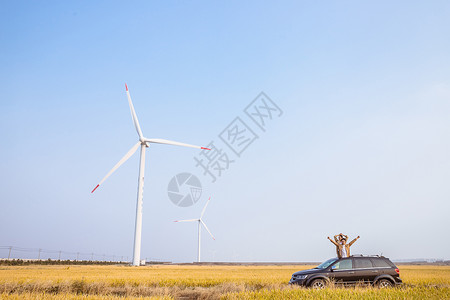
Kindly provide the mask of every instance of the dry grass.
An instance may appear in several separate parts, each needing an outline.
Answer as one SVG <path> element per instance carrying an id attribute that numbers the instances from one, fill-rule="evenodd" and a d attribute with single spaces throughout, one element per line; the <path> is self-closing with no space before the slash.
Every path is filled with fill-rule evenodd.
<path id="1" fill-rule="evenodd" d="M 1 299 L 122 299 L 139 299 L 139 297 L 160 297 L 156 299 L 218 299 L 222 297 L 226 299 L 296 299 L 300 298 L 329 299 L 345 299 L 359 297 L 371 299 L 407 299 L 421 296 L 426 298 L 449 299 L 450 266 L 401 266 L 401 276 L 405 284 L 402 288 L 383 290 L 368 287 L 342 288 L 331 287 L 321 291 L 316 291 L 287 285 L 292 273 L 299 270 L 311 268 L 308 266 L 180 266 L 172 265 L 166 266 L 160 265 L 150 267 L 106 266 L 52 266 L 0 267 L 0 291 Z"/>
<path id="2" fill-rule="evenodd" d="M 90 295 L 78 295 L 63 293 L 65 294 L 57 294 L 33 293 L 7 294 L 3 293 L 5 294 L 0 294 L 0 299 L 5 300 L 39 300 L 43 299 L 48 300 L 64 300 L 68 299 L 75 300 L 119 300 L 127 299 L 132 300 L 136 299 L 136 300 L 140 299 L 161 300 L 171 300 L 175 298 L 169 297 L 126 297 L 126 298 L 118 296 L 104 296 L 94 295 L 96 296 Z"/>
<path id="3" fill-rule="evenodd" d="M 420 286 L 418 287 L 406 287 L 390 289 L 379 289 L 371 287 L 337 288 L 329 288 L 322 290 L 315 290 L 302 288 L 269 290 L 265 289 L 257 291 L 249 292 L 231 293 L 223 297 L 224 300 L 245 299 L 249 300 L 252 299 L 323 299 L 331 300 L 336 299 L 407 299 L 450 299 L 450 289 L 442 287 L 438 288 Z"/>
<path id="4" fill-rule="evenodd" d="M 126 266 L 36 266 L 14 267 L 0 267 L 0 282 L 7 278 L 15 282 L 42 282 L 43 278 L 44 280 L 54 282 L 82 280 L 87 283 L 96 282 L 100 282 L 113 286 L 132 285 L 163 286 L 197 286 L 208 287 L 231 282 L 239 284 L 258 285 L 282 284 L 288 282 L 292 273 L 301 269 L 311 268 L 308 266 L 207 266 L 179 265 L 160 265 L 158 266 L 140 267 L 138 268 Z"/>

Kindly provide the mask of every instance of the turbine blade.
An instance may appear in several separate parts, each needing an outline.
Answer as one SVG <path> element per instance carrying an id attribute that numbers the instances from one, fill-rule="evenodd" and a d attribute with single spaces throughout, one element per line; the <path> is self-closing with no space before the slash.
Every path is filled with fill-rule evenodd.
<path id="1" fill-rule="evenodd" d="M 91 193 L 93 193 L 107 178 L 117 169 L 127 160 L 135 153 L 139 146 L 140 146 L 141 142 L 139 142 L 133 146 L 126 154 L 108 173 L 99 183 L 92 191 Z"/>
<path id="2" fill-rule="evenodd" d="M 205 228 L 206 229 L 213 239 L 214 241 L 215 239 L 215 238 L 210 231 L 206 225 L 203 221 L 203 220 L 200 219 L 200 221 Z"/>
<path id="3" fill-rule="evenodd" d="M 161 144 L 165 144 L 172 145 L 188 147 L 200 149 L 207 150 L 211 150 L 211 149 L 204 147 L 188 144 L 178 142 L 162 139 L 144 139 L 145 142 Z"/>
<path id="4" fill-rule="evenodd" d="M 201 218 L 202 218 L 205 212 L 206 208 L 208 205 L 211 197 L 210 196 L 206 203 L 201 213 L 200 219 Z"/>
<path id="5" fill-rule="evenodd" d="M 133 122 L 134 124 L 140 139 L 144 138 L 143 137 L 143 136 L 138 120 L 131 98 L 128 88 L 126 83 L 125 82 L 127 96 L 131 114 L 132 116 Z"/>
<path id="6" fill-rule="evenodd" d="M 173 222 L 190 222 L 199 221 L 199 219 L 189 219 L 187 220 L 177 220 Z"/>

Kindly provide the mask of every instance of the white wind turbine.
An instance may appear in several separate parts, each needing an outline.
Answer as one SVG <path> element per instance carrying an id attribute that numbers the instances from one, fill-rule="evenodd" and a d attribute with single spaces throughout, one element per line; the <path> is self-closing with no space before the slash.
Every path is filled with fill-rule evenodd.
<path id="1" fill-rule="evenodd" d="M 207 206 L 209 202 L 211 197 L 209 197 L 202 211 L 199 219 L 179 220 L 173 222 L 198 222 L 198 262 L 200 262 L 200 257 L 201 233 L 201 226 L 202 224 L 214 240 L 216 239 L 214 237 L 206 225 L 203 221 L 202 218 L 205 212 Z"/>
<path id="2" fill-rule="evenodd" d="M 200 149 L 210 150 L 209 148 L 192 145 L 178 142 L 161 139 L 148 139 L 143 136 L 134 108 L 127 85 L 125 84 L 128 101 L 134 125 L 139 136 L 139 140 L 126 154 L 109 172 L 90 193 L 92 193 L 117 169 L 136 152 L 139 147 L 141 147 L 140 156 L 137 199 L 136 210 L 135 231 L 133 257 L 133 266 L 140 266 L 141 235 L 142 229 L 142 217 L 143 195 L 144 176 L 145 168 L 145 150 L 151 143 L 160 144 L 164 144 L 190 147 Z"/>

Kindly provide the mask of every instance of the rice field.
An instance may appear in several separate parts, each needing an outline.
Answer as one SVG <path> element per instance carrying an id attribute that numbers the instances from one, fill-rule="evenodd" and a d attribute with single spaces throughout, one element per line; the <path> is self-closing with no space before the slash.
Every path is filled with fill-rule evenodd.
<path id="1" fill-rule="evenodd" d="M 329 287 L 323 290 L 314 290 L 293 286 L 287 284 L 293 272 L 312 267 L 303 265 L 259 266 L 235 265 L 231 266 L 185 265 L 160 265 L 135 268 L 128 266 L 72 266 L 0 266 L 0 299 L 149 299 L 315 299 L 392 299 L 450 299 L 450 266 L 438 266 L 430 265 L 418 266 L 408 265 L 400 266 L 400 273 L 404 286 L 391 289 L 380 289 L 369 287 Z"/>

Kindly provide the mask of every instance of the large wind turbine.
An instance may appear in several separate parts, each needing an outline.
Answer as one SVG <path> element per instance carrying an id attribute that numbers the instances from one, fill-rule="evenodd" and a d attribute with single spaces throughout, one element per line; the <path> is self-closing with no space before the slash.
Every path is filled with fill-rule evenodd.
<path id="1" fill-rule="evenodd" d="M 127 85 L 125 84 L 128 101 L 134 125 L 139 136 L 139 140 L 96 186 L 91 193 L 93 193 L 107 178 L 127 160 L 136 152 L 139 147 L 141 147 L 140 156 L 137 199 L 136 210 L 135 231 L 133 257 L 133 266 L 140 266 L 141 235 L 142 227 L 142 217 L 143 195 L 144 176 L 145 168 L 145 150 L 152 143 L 173 145 L 209 150 L 209 148 L 192 145 L 178 142 L 161 139 L 148 139 L 143 136 L 134 108 Z"/>
<path id="2" fill-rule="evenodd" d="M 203 221 L 202 218 L 205 212 L 207 206 L 210 200 L 210 196 L 204 207 L 202 211 L 199 219 L 179 220 L 173 222 L 198 222 L 198 261 L 199 263 L 201 259 L 200 256 L 201 232 L 201 226 L 202 224 L 214 240 L 216 239 L 214 237 L 206 225 Z"/>

